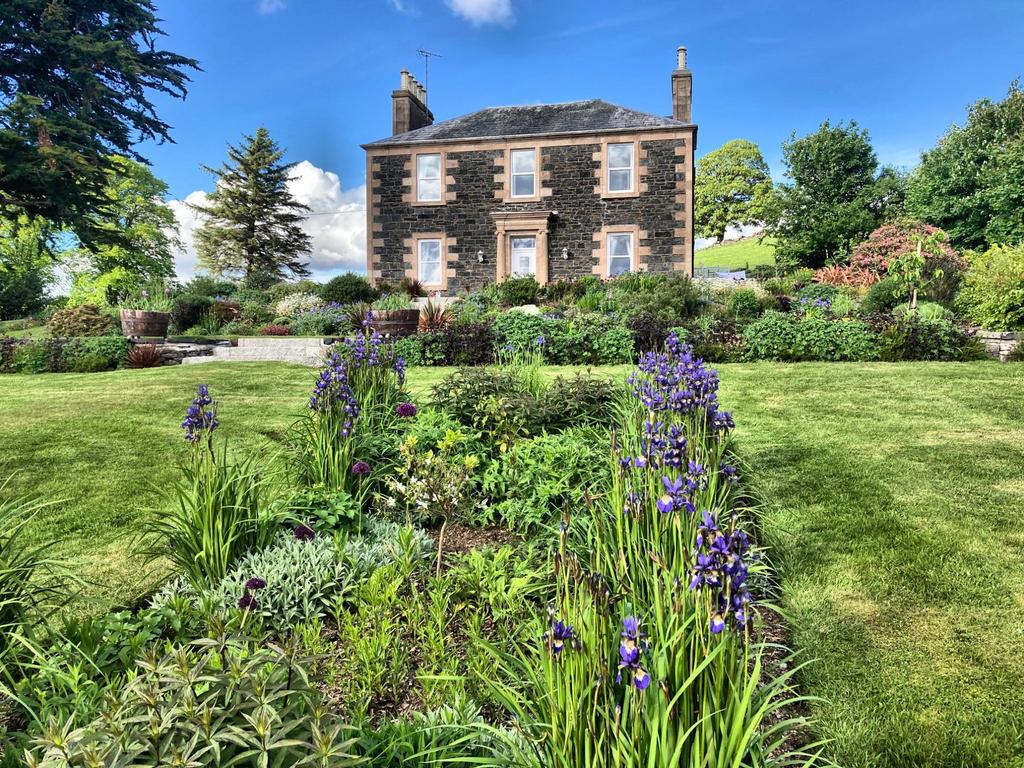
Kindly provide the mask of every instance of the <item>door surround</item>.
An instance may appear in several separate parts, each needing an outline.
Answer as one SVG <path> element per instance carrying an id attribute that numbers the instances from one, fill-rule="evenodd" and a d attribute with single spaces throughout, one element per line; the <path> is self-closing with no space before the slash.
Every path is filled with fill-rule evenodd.
<path id="1" fill-rule="evenodd" d="M 496 259 L 495 280 L 499 283 L 511 275 L 511 238 L 524 236 L 536 238 L 536 281 L 542 285 L 547 284 L 549 275 L 548 252 L 548 233 L 551 211 L 516 211 L 491 213 L 496 226 Z"/>

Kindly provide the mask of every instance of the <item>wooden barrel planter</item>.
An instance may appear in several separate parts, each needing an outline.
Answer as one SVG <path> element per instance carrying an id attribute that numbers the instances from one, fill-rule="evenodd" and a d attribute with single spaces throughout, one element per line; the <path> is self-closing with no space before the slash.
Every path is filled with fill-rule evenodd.
<path id="1" fill-rule="evenodd" d="M 170 320 L 170 313 L 142 310 L 120 309 L 120 321 L 123 334 L 127 337 L 152 337 L 165 338 Z"/>
<path id="2" fill-rule="evenodd" d="M 407 310 L 374 310 L 371 323 L 372 328 L 382 335 L 394 337 L 403 337 L 415 334 L 418 328 L 420 313 L 420 309 L 409 309 Z"/>

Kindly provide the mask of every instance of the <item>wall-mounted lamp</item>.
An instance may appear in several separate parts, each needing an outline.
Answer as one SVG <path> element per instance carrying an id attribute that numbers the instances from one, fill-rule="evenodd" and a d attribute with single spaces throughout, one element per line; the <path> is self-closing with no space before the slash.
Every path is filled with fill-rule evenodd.
<path id="1" fill-rule="evenodd" d="M 484 252 L 480 249 L 477 253 L 477 259 L 479 263 L 483 263 L 484 261 Z"/>
<path id="2" fill-rule="evenodd" d="M 567 247 L 563 247 L 561 251 L 562 258 L 565 260 L 569 260 L 569 250 Z"/>

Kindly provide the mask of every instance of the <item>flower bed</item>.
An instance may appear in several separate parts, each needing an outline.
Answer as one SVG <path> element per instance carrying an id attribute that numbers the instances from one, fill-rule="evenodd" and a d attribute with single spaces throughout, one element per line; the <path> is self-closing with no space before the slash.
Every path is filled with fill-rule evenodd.
<path id="1" fill-rule="evenodd" d="M 50 641 L 30 619 L 35 597 L 18 592 L 19 612 L 5 614 L 5 635 L 18 638 L 3 656 L 6 682 L 20 710 L 12 741 L 38 761 L 57 766 L 87 761 L 160 763 L 185 754 L 196 765 L 281 763 L 441 765 L 474 759 L 496 764 L 554 766 L 699 763 L 709 758 L 784 765 L 783 739 L 794 722 L 773 716 L 793 698 L 788 676 L 764 673 L 753 584 L 764 584 L 767 569 L 751 540 L 730 451 L 731 417 L 717 405 L 717 377 L 672 334 L 663 352 L 645 354 L 626 385 L 584 379 L 547 382 L 538 375 L 544 344 L 506 354 L 499 370 L 464 370 L 437 386 L 434 406 L 413 404 L 405 391 L 404 360 L 368 327 L 342 343 L 313 384 L 308 405 L 288 435 L 282 462 L 230 451 L 220 424 L 231 417 L 200 384 L 181 424 L 186 450 L 171 512 L 152 519 L 142 540 L 152 555 L 174 563 L 175 577 L 139 610 L 49 628 Z M 445 532 L 497 525 L 524 538 L 498 532 L 490 548 L 447 547 Z M 5 516 L 23 515 L 22 507 L 4 506 Z M 0 590 L 6 572 L 0 546 Z"/>

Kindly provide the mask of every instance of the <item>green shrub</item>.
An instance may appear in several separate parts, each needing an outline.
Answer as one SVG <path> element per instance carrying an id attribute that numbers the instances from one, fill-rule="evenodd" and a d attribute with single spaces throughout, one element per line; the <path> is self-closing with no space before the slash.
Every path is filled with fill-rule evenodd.
<path id="1" fill-rule="evenodd" d="M 544 435 L 517 443 L 514 448 L 489 463 L 483 475 L 482 491 L 490 497 L 491 503 L 485 510 L 484 517 L 487 521 L 500 522 L 516 531 L 529 532 L 556 525 L 568 512 L 574 516 L 586 514 L 585 498 L 608 481 L 610 445 L 607 432 L 588 429 L 573 429 L 558 434 Z"/>
<path id="2" fill-rule="evenodd" d="M 615 325 L 602 332 L 594 341 L 593 345 L 594 351 L 594 362 L 598 364 L 615 364 L 632 362 L 634 355 L 634 344 L 633 335 L 629 328 L 621 325 Z"/>
<path id="3" fill-rule="evenodd" d="M 44 373 L 54 370 L 51 366 L 51 351 L 46 343 L 37 341 L 21 345 L 14 349 L 11 366 L 16 373 L 37 374 Z"/>
<path id="4" fill-rule="evenodd" d="M 743 330 L 743 339 L 746 349 L 746 358 L 752 360 L 766 359 L 783 361 L 793 359 L 797 335 L 796 327 L 789 317 L 781 313 L 767 312 L 749 325 Z"/>
<path id="5" fill-rule="evenodd" d="M 536 304 L 540 288 L 536 280 L 532 275 L 522 277 L 511 277 L 498 284 L 498 294 L 500 305 L 507 307 L 516 307 L 525 305 Z"/>
<path id="6" fill-rule="evenodd" d="M 824 283 L 812 283 L 801 288 L 796 294 L 795 298 L 812 302 L 818 299 L 822 299 L 827 301 L 831 304 L 839 293 L 840 289 L 836 286 Z"/>
<path id="7" fill-rule="evenodd" d="M 183 333 L 199 325 L 208 311 L 213 307 L 214 301 L 211 296 L 189 293 L 179 293 L 173 297 L 171 312 L 171 323 L 179 334 Z"/>
<path id="8" fill-rule="evenodd" d="M 404 359 L 408 366 L 434 366 L 445 365 L 448 359 L 447 344 L 447 337 L 445 333 L 438 331 L 420 333 L 394 340 L 395 355 Z"/>
<path id="9" fill-rule="evenodd" d="M 1004 331 L 1024 328 L 1024 244 L 1015 247 L 996 245 L 981 253 L 968 254 L 969 265 L 957 303 L 964 313 L 975 323 L 987 329 Z"/>
<path id="10" fill-rule="evenodd" d="M 352 273 L 346 273 L 333 278 L 319 288 L 318 294 L 325 302 L 336 302 L 340 304 L 364 303 L 371 303 L 380 296 L 377 291 L 366 278 Z"/>
<path id="11" fill-rule="evenodd" d="M 537 400 L 535 415 L 537 427 L 549 431 L 557 431 L 583 425 L 608 426 L 612 423 L 616 391 L 616 384 L 609 378 L 577 374 L 570 378 L 558 376 L 543 390 Z"/>
<path id="12" fill-rule="evenodd" d="M 693 281 L 685 275 L 671 274 L 632 273 L 611 280 L 606 284 L 607 296 L 598 307 L 589 308 L 614 312 L 620 321 L 627 324 L 635 317 L 645 314 L 655 317 L 667 326 L 679 324 L 696 314 L 700 306 L 701 298 Z"/>
<path id="13" fill-rule="evenodd" d="M 70 340 L 64 347 L 65 362 L 67 370 L 80 373 L 112 370 L 122 365 L 126 358 L 131 345 L 123 336 L 105 336 L 103 337 L 89 337 Z"/>
<path id="14" fill-rule="evenodd" d="M 274 284 L 262 292 L 266 297 L 267 303 L 273 303 L 293 293 L 319 293 L 323 286 L 315 281 L 308 279 L 303 279 L 292 282 L 282 281 Z"/>
<path id="15" fill-rule="evenodd" d="M 64 338 L 107 335 L 115 330 L 115 320 L 111 315 L 103 313 L 98 306 L 91 304 L 83 304 L 57 311 L 50 320 L 47 326 L 48 333 L 51 337 Z"/>
<path id="16" fill-rule="evenodd" d="M 940 304 L 933 302 L 920 302 L 915 309 L 911 309 L 907 304 L 902 304 L 897 307 L 894 312 L 894 316 L 901 317 L 909 314 L 913 314 L 924 320 L 942 320 L 951 321 L 955 318 L 952 311 Z"/>
<path id="17" fill-rule="evenodd" d="M 878 336 L 867 324 L 860 321 L 837 321 L 814 317 L 809 317 L 800 321 L 796 327 L 796 337 L 791 353 L 794 359 L 810 361 L 861 361 L 877 359 L 879 355 Z"/>
<path id="18" fill-rule="evenodd" d="M 734 318 L 752 318 L 757 316 L 761 311 L 761 304 L 757 292 L 750 288 L 740 288 L 731 291 L 725 305 L 725 309 L 728 314 Z"/>
<path id="19" fill-rule="evenodd" d="M 494 345 L 496 350 L 516 350 L 520 351 L 532 348 L 535 344 L 538 337 L 544 337 L 547 346 L 557 343 L 554 338 L 555 323 L 541 315 L 515 310 L 500 313 L 495 319 L 492 325 L 494 336 Z"/>
<path id="20" fill-rule="evenodd" d="M 901 303 L 900 286 L 896 279 L 888 277 L 869 287 L 861 302 L 860 309 L 864 314 L 886 313 L 890 312 Z"/>
<path id="21" fill-rule="evenodd" d="M 208 276 L 200 275 L 194 277 L 182 287 L 181 294 L 211 297 L 218 296 L 227 297 L 231 296 L 239 290 L 238 286 L 232 282 L 218 279 Z"/>
<path id="22" fill-rule="evenodd" d="M 881 359 L 889 361 L 920 360 L 954 361 L 984 358 L 984 352 L 977 340 L 965 333 L 962 328 L 950 321 L 941 319 L 926 319 L 914 314 L 907 314 L 881 330 L 879 346 Z"/>

